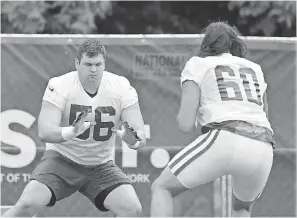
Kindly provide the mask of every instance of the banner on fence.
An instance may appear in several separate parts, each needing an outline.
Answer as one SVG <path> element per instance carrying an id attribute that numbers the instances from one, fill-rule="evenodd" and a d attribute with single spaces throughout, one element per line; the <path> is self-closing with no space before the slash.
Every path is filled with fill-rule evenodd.
<path id="1" fill-rule="evenodd" d="M 181 133 L 176 124 L 176 117 L 179 107 L 181 93 L 179 83 L 180 73 L 188 59 L 196 53 L 201 39 L 191 38 L 172 38 L 168 40 L 160 38 L 114 38 L 110 39 L 102 37 L 102 42 L 107 46 L 107 57 L 106 70 L 126 77 L 138 92 L 140 104 L 147 130 L 148 139 L 146 148 L 137 152 L 122 148 L 122 143 L 117 143 L 118 148 L 115 155 L 116 162 L 130 178 L 134 183 L 143 205 L 145 217 L 149 215 L 150 186 L 170 159 L 182 146 L 187 144 L 198 135 L 199 131 L 191 135 Z M 19 197 L 35 166 L 39 161 L 45 146 L 39 139 L 37 133 L 37 120 L 41 104 L 41 100 L 49 78 L 64 74 L 74 69 L 74 61 L 77 44 L 83 40 L 79 37 L 39 38 L 22 37 L 18 38 L 3 37 L 1 44 L 1 63 L 2 85 L 1 126 L 2 135 L 1 142 L 1 173 L 2 205 L 13 205 Z M 283 148 L 295 148 L 295 91 L 296 51 L 293 46 L 295 42 L 283 43 L 275 41 L 261 41 L 245 40 L 253 47 L 249 52 L 248 58 L 262 66 L 268 85 L 269 116 L 276 135 L 276 146 Z M 176 199 L 176 207 L 177 213 L 183 216 L 213 216 L 213 187 L 211 183 L 184 195 Z M 79 197 L 70 197 L 69 201 L 62 201 L 49 215 L 68 216 L 97 215 L 97 211 L 87 203 L 82 205 L 77 200 L 86 200 Z M 187 202 L 191 205 L 186 207 Z"/>

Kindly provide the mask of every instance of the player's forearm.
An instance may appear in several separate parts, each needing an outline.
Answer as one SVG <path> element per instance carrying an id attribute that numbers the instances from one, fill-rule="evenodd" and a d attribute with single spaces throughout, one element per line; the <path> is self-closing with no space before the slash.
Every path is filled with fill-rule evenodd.
<path id="1" fill-rule="evenodd" d="M 137 134 L 141 140 L 140 139 L 139 144 L 136 149 L 142 148 L 142 147 L 146 146 L 146 136 L 144 130 L 139 130 L 137 131 L 136 129 Z"/>
<path id="2" fill-rule="evenodd" d="M 193 122 L 194 119 L 189 119 L 189 117 L 184 115 L 183 114 L 179 112 L 179 114 L 177 116 L 177 120 L 178 126 L 181 131 L 185 133 L 190 133 L 194 132 L 196 128 L 195 121 Z"/>
<path id="3" fill-rule="evenodd" d="M 184 133 L 192 133 L 196 130 L 196 126 L 195 125 L 191 125 L 193 126 L 179 124 L 179 129 Z"/>
<path id="4" fill-rule="evenodd" d="M 57 143 L 61 143 L 65 141 L 65 140 L 62 135 L 62 127 L 57 126 L 50 124 L 45 125 L 39 126 L 38 131 L 39 136 L 42 142 Z"/>
<path id="5" fill-rule="evenodd" d="M 266 114 L 267 119 L 268 117 L 268 110 L 267 95 L 265 91 L 263 98 L 263 109 Z"/>
<path id="6" fill-rule="evenodd" d="M 198 85 L 193 81 L 192 80 L 188 80 L 182 83 L 182 96 L 181 100 L 180 107 L 177 117 L 177 121 L 179 129 L 183 132 L 188 133 L 195 131 L 196 127 L 195 123 L 200 100 L 200 89 Z"/>

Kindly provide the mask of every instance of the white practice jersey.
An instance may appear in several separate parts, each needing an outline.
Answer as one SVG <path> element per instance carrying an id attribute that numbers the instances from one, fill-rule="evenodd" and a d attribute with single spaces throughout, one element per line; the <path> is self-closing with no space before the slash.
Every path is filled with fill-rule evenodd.
<path id="1" fill-rule="evenodd" d="M 86 93 L 79 80 L 77 70 L 64 75 L 50 79 L 44 95 L 43 100 L 51 103 L 58 107 L 62 112 L 61 126 L 68 126 L 72 124 L 80 112 L 87 108 L 93 109 L 89 117 L 95 117 L 96 125 L 88 129 L 77 137 L 62 143 L 46 143 L 46 149 L 54 150 L 74 161 L 80 164 L 87 165 L 95 165 L 104 163 L 110 160 L 113 160 L 116 134 L 110 130 L 114 127 L 117 128 L 120 124 L 120 118 L 122 110 L 138 102 L 138 98 L 136 90 L 130 84 L 128 80 L 124 77 L 120 76 L 104 71 L 101 83 L 97 95 L 92 98 Z"/>
<path id="2" fill-rule="evenodd" d="M 201 93 L 199 109 L 197 115 L 198 122 L 203 126 L 210 123 L 227 121 L 232 120 L 240 120 L 268 128 L 272 131 L 272 129 L 263 107 L 263 95 L 268 85 L 265 83 L 263 73 L 259 65 L 246 59 L 234 56 L 228 53 L 225 53 L 220 56 L 211 56 L 204 58 L 193 56 L 187 63 L 181 75 L 181 83 L 187 80 L 192 80 L 200 86 Z"/>

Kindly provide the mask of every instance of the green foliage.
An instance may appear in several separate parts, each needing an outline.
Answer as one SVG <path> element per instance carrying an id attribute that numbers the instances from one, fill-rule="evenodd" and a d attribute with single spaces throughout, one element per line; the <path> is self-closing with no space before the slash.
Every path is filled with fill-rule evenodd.
<path id="1" fill-rule="evenodd" d="M 229 12 L 227 9 L 228 2 L 224 2 L 190 1 L 133 1 L 120 1 L 116 2 L 112 2 L 112 16 L 107 16 L 105 20 L 96 19 L 96 23 L 98 27 L 98 33 L 111 33 L 134 34 L 167 33 L 184 34 L 199 33 L 210 21 L 223 18 L 222 14 L 228 14 Z"/>
<path id="2" fill-rule="evenodd" d="M 96 29 L 94 22 L 94 16 L 99 16 L 103 18 L 109 13 L 111 12 L 111 5 L 109 1 L 1 1 L 1 17 L 4 22 L 11 25 L 12 29 L 16 32 L 29 33 L 91 33 Z"/>
<path id="3" fill-rule="evenodd" d="M 18 32 L 30 33 L 39 32 L 43 30 L 46 22 L 42 14 L 46 9 L 46 6 L 44 2 L 37 1 L 35 2 L 23 2 L 13 1 L 7 2 L 9 1 L 4 1 L 2 2 L 1 3 L 1 17 L 4 16 L 13 29 L 14 29 Z"/>
<path id="4" fill-rule="evenodd" d="M 77 33 L 86 34 L 90 33 L 107 34 L 129 34 L 174 33 L 178 34 L 183 33 L 198 33 L 212 21 L 225 20 L 231 24 L 237 26 L 240 31 L 244 35 L 273 36 L 296 36 L 296 2 L 292 1 L 220 1 L 216 2 L 196 1 L 101 1 L 1 1 L 1 33 L 33 33 L 66 34 Z"/>
<path id="5" fill-rule="evenodd" d="M 266 36 L 271 36 L 275 34 L 281 26 L 284 34 L 289 31 L 293 31 L 294 30 L 293 26 L 296 25 L 296 1 L 236 1 L 231 1 L 228 6 L 229 10 L 238 10 L 240 15 L 239 24 L 249 24 L 249 30 L 252 35 L 262 32 Z"/>

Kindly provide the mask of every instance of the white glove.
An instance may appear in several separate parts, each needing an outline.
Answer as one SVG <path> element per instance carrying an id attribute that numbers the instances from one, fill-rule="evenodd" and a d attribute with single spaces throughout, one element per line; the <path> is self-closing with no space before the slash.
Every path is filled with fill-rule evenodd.
<path id="1" fill-rule="evenodd" d="M 125 122 L 120 126 L 122 127 L 116 130 L 114 128 L 113 130 L 121 139 L 127 143 L 129 147 L 134 149 L 137 148 L 140 143 L 141 139 L 137 134 L 137 133 L 133 128 L 129 126 L 127 122 Z"/>
<path id="2" fill-rule="evenodd" d="M 91 110 L 92 109 L 87 109 L 80 113 L 73 123 L 73 126 L 65 127 L 62 128 L 62 136 L 65 141 L 69 140 L 81 134 L 86 130 L 92 126 L 90 125 L 95 125 L 95 122 L 86 122 L 86 119 Z"/>

